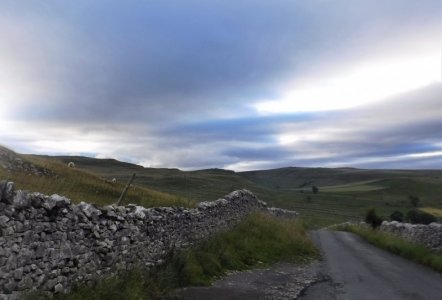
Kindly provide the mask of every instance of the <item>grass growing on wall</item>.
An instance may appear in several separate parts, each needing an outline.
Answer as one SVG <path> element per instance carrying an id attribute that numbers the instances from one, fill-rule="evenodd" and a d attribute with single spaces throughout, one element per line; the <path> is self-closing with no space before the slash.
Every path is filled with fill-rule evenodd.
<path id="1" fill-rule="evenodd" d="M 307 236 L 303 226 L 300 222 L 279 219 L 269 216 L 257 213 L 251 215 L 232 230 L 221 233 L 206 241 L 201 242 L 193 248 L 178 253 L 168 259 L 166 264 L 153 271 L 147 272 L 137 270 L 115 277 L 102 280 L 92 287 L 82 286 L 75 289 L 68 295 L 62 295 L 55 298 L 60 299 L 79 300 L 90 299 L 151 299 L 165 294 L 175 288 L 192 285 L 209 285 L 216 277 L 224 275 L 227 270 L 239 270 L 271 264 L 279 261 L 300 262 L 306 262 L 318 256 L 317 250 Z M 36 299 L 35 293 L 31 299 Z"/>
<path id="2" fill-rule="evenodd" d="M 355 233 L 372 244 L 378 247 L 408 259 L 429 267 L 442 274 L 442 254 L 435 253 L 423 246 L 424 245 L 415 244 L 401 238 L 393 236 L 390 234 L 354 225 L 341 225 L 336 229 Z"/>

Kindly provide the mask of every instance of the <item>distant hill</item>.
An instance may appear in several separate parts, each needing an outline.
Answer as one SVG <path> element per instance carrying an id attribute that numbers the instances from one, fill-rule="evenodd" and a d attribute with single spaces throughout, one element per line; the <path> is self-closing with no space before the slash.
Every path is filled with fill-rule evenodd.
<path id="1" fill-rule="evenodd" d="M 382 216 L 387 217 L 395 210 L 405 212 L 411 208 L 409 196 L 419 197 L 421 206 L 427 209 L 442 209 L 442 170 L 375 170 L 348 168 L 308 168 L 290 167 L 268 170 L 241 172 L 219 169 L 210 169 L 191 171 L 184 171 L 173 168 L 145 168 L 138 165 L 111 159 L 99 159 L 75 156 L 55 156 L 17 155 L 23 161 L 33 163 L 35 167 L 50 170 L 65 180 L 63 184 L 51 184 L 55 179 L 40 179 L 34 176 L 32 180 L 17 180 L 23 187 L 31 190 L 72 195 L 74 199 L 104 202 L 116 199 L 126 182 L 134 172 L 138 174 L 133 185 L 145 194 L 132 195 L 127 201 L 151 206 L 155 203 L 176 205 L 193 205 L 197 202 L 217 199 L 234 190 L 246 188 L 255 193 L 258 197 L 272 205 L 299 211 L 309 223 L 319 226 L 349 220 L 361 220 L 368 208 L 375 207 Z M 67 168 L 67 163 L 73 161 L 77 167 L 73 170 Z M 110 187 L 108 181 L 116 177 L 118 184 Z M 318 194 L 313 193 L 312 186 L 317 186 L 319 190 Z M 78 194 L 85 185 L 88 192 Z M 0 174 L 4 178 L 5 169 L 0 168 Z M 76 182 L 69 188 L 68 180 Z M 43 186 L 36 184 L 41 181 Z"/>
<path id="2" fill-rule="evenodd" d="M 236 189 L 248 188 L 255 191 L 262 191 L 263 188 L 233 171 L 220 169 L 209 169 L 193 171 L 188 172 L 173 168 L 147 168 L 134 164 L 119 161 L 111 159 L 100 159 L 72 156 L 33 156 L 66 164 L 71 161 L 74 162 L 77 168 L 93 173 L 103 178 L 108 179 L 115 178 L 119 181 L 126 182 L 134 172 L 137 174 L 134 184 L 177 195 L 198 201 L 207 201 L 219 198 Z"/>
<path id="3" fill-rule="evenodd" d="M 300 188 L 314 185 L 319 186 L 329 186 L 347 184 L 357 182 L 385 179 L 402 178 L 406 177 L 410 178 L 429 177 L 440 178 L 442 173 L 441 170 L 374 170 L 350 168 L 307 168 L 289 167 L 269 170 L 259 170 L 239 173 L 244 177 L 256 183 L 270 187 L 285 188 Z"/>

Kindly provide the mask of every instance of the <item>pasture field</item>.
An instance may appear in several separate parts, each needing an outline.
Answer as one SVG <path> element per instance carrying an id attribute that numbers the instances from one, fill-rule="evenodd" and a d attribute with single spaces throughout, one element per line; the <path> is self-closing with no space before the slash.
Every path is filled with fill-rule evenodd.
<path id="1" fill-rule="evenodd" d="M 442 218 L 442 209 L 431 207 L 424 207 L 419 209 L 425 212 L 429 213 L 439 218 Z"/>
<path id="2" fill-rule="evenodd" d="M 340 185 L 324 186 L 320 187 L 322 192 L 335 193 L 341 193 L 350 192 L 348 193 L 357 192 L 364 192 L 381 190 L 385 188 L 385 187 L 374 184 L 379 181 L 377 180 L 371 180 L 369 181 L 365 181 L 346 184 Z"/>
<path id="3" fill-rule="evenodd" d="M 363 219 L 367 210 L 373 206 L 382 217 L 387 218 L 395 210 L 405 213 L 412 208 L 409 196 L 419 197 L 419 207 L 426 211 L 438 214 L 442 211 L 442 170 L 366 170 L 347 168 L 334 169 L 320 168 L 290 168 L 245 172 L 236 172 L 220 169 L 211 169 L 185 172 L 177 169 L 157 168 L 148 168 L 111 159 L 99 159 L 84 157 L 61 156 L 57 157 L 26 155 L 18 155 L 23 159 L 31 162 L 37 166 L 53 170 L 56 176 L 44 176 L 38 177 L 20 172 L 8 172 L 0 167 L 0 176 L 4 179 L 15 181 L 18 188 L 50 194 L 55 193 L 67 196 L 77 202 L 82 201 L 94 202 L 101 205 L 114 203 L 118 198 L 126 182 L 134 172 L 138 175 L 129 191 L 126 202 L 148 206 L 195 206 L 198 202 L 215 200 L 234 190 L 247 188 L 270 205 L 295 210 L 301 213 L 307 225 L 314 227 L 319 227 L 347 221 L 358 221 Z M 76 169 L 66 168 L 69 161 L 75 162 Z M 316 194 L 312 192 L 312 186 L 317 186 L 320 191 Z M 117 179 L 116 185 L 108 182 L 113 178 Z"/>

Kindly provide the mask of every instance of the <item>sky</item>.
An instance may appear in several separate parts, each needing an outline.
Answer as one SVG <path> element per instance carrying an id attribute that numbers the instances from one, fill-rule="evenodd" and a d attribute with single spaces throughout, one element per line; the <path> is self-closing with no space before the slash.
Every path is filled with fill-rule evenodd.
<path id="1" fill-rule="evenodd" d="M 0 144 L 22 153 L 58 155 L 82 155 L 100 158 L 113 158 L 152 167 L 168 167 L 186 170 L 222 168 L 238 171 L 296 166 L 301 167 L 339 167 L 417 169 L 442 169 L 442 161 L 441 2 L 437 0 L 308 0 L 186 0 L 128 0 L 62 1 L 0 0 Z"/>

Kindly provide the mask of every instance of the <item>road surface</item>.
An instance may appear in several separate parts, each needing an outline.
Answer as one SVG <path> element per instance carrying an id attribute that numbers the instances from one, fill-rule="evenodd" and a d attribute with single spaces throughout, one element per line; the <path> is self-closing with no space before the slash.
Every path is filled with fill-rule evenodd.
<path id="1" fill-rule="evenodd" d="M 299 298 L 303 300 L 322 299 L 351 299 L 362 300 L 366 299 L 387 300 L 403 299 L 442 300 L 442 276 L 436 272 L 380 249 L 371 245 L 352 233 L 323 230 L 312 232 L 312 238 L 324 254 L 324 261 L 319 270 L 321 280 L 304 291 L 304 295 Z"/>

